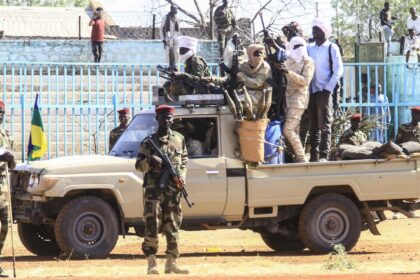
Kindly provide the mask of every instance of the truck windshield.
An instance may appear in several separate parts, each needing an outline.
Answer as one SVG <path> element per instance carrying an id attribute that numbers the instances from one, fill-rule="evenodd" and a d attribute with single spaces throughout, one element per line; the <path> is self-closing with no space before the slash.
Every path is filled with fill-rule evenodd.
<path id="1" fill-rule="evenodd" d="M 129 125 L 128 127 L 118 140 L 111 151 L 110 150 L 110 155 L 114 156 L 123 157 L 128 157 L 132 158 L 137 156 L 140 143 L 146 136 L 150 135 L 155 131 L 157 127 L 157 123 L 154 114 L 139 114 L 141 115 L 136 115 Z"/>

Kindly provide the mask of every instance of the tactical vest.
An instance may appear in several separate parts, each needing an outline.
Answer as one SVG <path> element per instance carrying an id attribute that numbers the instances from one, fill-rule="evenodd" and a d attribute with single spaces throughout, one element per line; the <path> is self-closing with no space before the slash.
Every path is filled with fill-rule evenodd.
<path id="1" fill-rule="evenodd" d="M 230 11 L 228 7 L 224 7 L 226 8 L 219 7 L 216 11 L 214 16 L 214 20 L 218 29 L 228 29 L 231 25 L 231 16 Z"/>

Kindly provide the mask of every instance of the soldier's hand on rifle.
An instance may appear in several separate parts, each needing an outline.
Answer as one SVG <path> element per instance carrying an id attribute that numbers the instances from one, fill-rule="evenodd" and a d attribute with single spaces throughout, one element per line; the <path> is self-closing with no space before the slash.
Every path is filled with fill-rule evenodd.
<path id="1" fill-rule="evenodd" d="M 0 156 L 0 161 L 3 162 L 8 162 L 8 163 L 14 160 L 14 158 L 13 154 L 10 153 L 10 152 L 6 152 Z"/>
<path id="2" fill-rule="evenodd" d="M 284 63 L 280 63 L 279 66 L 279 70 L 285 72 L 283 73 L 288 73 L 289 71 L 285 64 Z"/>
<path id="3" fill-rule="evenodd" d="M 149 155 L 149 165 L 153 168 L 161 169 L 162 167 L 162 159 L 155 155 L 151 155 L 150 157 Z"/>
<path id="4" fill-rule="evenodd" d="M 182 177 L 174 176 L 173 179 L 175 185 L 178 190 L 182 190 L 184 188 L 185 184 L 184 179 Z"/>
<path id="5" fill-rule="evenodd" d="M 163 38 L 162 42 L 164 46 L 165 49 L 168 45 L 167 41 L 164 39 Z"/>
<path id="6" fill-rule="evenodd" d="M 204 77 L 200 78 L 200 81 L 206 84 L 210 84 L 212 80 L 212 78 L 210 77 Z"/>

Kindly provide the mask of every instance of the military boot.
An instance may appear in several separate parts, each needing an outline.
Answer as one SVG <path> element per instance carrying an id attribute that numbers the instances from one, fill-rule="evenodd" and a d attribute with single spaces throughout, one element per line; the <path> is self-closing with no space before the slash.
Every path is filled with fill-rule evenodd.
<path id="1" fill-rule="evenodd" d="M 179 274 L 189 274 L 189 271 L 184 269 L 181 269 L 177 266 L 175 257 L 171 255 L 167 255 L 165 269 L 165 273 L 168 274 L 172 273 Z"/>
<path id="2" fill-rule="evenodd" d="M 159 274 L 159 272 L 157 268 L 157 262 L 156 257 L 155 255 L 151 255 L 147 257 L 148 266 L 147 273 L 150 274 Z"/>

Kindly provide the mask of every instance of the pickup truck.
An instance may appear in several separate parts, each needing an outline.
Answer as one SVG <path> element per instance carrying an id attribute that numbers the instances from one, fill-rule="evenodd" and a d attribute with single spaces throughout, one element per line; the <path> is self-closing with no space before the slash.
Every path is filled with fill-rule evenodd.
<path id="1" fill-rule="evenodd" d="M 369 230 L 375 235 L 379 234 L 376 224 L 384 219 L 383 210 L 397 211 L 411 217 L 408 206 L 418 210 L 418 203 L 409 203 L 420 198 L 420 161 L 412 159 L 336 161 L 313 163 L 292 163 L 277 165 L 248 165 L 235 156 L 238 145 L 237 136 L 234 132 L 236 123 L 228 108 L 222 106 L 184 107 L 176 109 L 174 128 L 194 127 L 187 136 L 202 144 L 201 153 L 192 152 L 188 162 L 187 187 L 190 200 L 194 202 L 192 209 L 183 204 L 183 230 L 247 229 L 260 233 L 263 241 L 272 249 L 278 251 L 294 251 L 308 249 L 317 253 L 326 253 L 331 251 L 334 244 L 340 243 L 349 251 L 355 246 L 362 230 Z M 155 111 L 146 110 L 135 115 L 128 128 L 120 138 L 109 155 L 90 155 L 62 157 L 48 160 L 31 162 L 12 171 L 11 179 L 13 218 L 18 225 L 19 236 L 24 246 L 35 255 L 57 255 L 61 252 L 73 258 L 106 258 L 117 243 L 119 235 L 135 234 L 143 236 L 143 174 L 134 169 L 140 141 L 156 130 Z"/>

